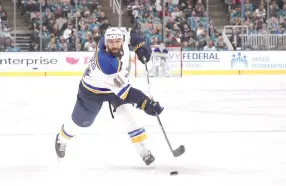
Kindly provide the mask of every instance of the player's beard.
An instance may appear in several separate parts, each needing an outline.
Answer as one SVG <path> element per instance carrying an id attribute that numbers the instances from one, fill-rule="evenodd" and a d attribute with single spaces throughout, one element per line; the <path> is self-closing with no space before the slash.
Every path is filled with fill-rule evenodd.
<path id="1" fill-rule="evenodd" d="M 116 57 L 122 57 L 123 53 L 123 51 L 122 47 L 120 48 L 109 48 L 108 46 L 108 52 L 112 55 Z"/>

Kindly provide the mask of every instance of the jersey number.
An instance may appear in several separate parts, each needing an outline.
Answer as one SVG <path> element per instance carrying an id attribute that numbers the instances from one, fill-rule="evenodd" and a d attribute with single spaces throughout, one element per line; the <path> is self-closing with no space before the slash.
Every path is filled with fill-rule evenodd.
<path id="1" fill-rule="evenodd" d="M 84 76 L 89 76 L 89 75 L 91 71 L 89 67 L 87 67 L 84 73 Z"/>
<path id="2" fill-rule="evenodd" d="M 90 65 L 93 71 L 96 67 L 96 64 L 95 60 L 91 62 Z"/>

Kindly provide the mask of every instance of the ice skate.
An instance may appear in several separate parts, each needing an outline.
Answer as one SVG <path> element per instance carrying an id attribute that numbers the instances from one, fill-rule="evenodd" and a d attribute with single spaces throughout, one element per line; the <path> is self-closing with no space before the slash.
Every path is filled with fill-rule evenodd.
<path id="1" fill-rule="evenodd" d="M 61 134 L 57 134 L 55 142 L 55 149 L 59 160 L 60 159 L 65 157 L 65 155 L 66 143 L 62 142 L 59 138 L 59 135 Z"/>
<path id="2" fill-rule="evenodd" d="M 140 156 L 142 157 L 142 158 L 144 162 L 147 166 L 154 162 L 155 158 L 149 150 L 148 153 Z"/>

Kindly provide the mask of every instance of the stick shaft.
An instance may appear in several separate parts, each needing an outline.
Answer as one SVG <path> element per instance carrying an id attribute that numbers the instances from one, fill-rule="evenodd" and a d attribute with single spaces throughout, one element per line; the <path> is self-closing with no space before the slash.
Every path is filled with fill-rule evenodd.
<path id="1" fill-rule="evenodd" d="M 160 118 L 156 113 L 156 117 L 162 131 L 164 135 L 165 139 L 166 140 L 169 147 L 173 154 L 173 150 L 169 140 L 165 131 L 162 123 Z M 149 73 L 147 65 L 147 63 L 145 60 L 145 67 L 147 80 L 149 93 L 151 99 L 153 100 L 153 98 L 151 92 L 150 84 Z"/>

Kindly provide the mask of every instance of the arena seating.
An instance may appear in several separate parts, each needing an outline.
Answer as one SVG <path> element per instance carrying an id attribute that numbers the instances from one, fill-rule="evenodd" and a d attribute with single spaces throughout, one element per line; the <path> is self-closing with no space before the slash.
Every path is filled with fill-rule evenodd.
<path id="1" fill-rule="evenodd" d="M 109 25 L 108 20 L 104 13 L 100 4 L 100 0 L 79 0 L 76 8 L 74 0 L 72 0 L 68 3 L 61 1 L 47 0 L 43 3 L 41 8 L 38 2 L 33 0 L 18 0 L 18 7 L 24 17 L 32 32 L 31 37 L 31 50 L 39 51 L 41 47 L 43 51 L 94 51 L 97 43 Z M 158 0 L 141 0 L 135 5 L 133 1 L 124 0 L 124 3 L 129 3 L 127 7 L 130 12 L 130 18 L 134 28 L 145 38 L 147 44 L 152 45 L 156 45 L 164 42 L 166 46 L 170 46 L 181 47 L 185 50 L 228 50 L 226 43 L 222 36 L 222 32 L 217 30 L 215 24 L 206 11 L 206 5 L 204 0 L 168 0 L 165 6 L 165 13 L 164 25 L 162 19 L 163 15 L 162 6 Z M 244 0 L 243 10 L 241 8 L 240 0 L 221 0 L 227 8 L 226 14 L 228 15 L 229 19 L 228 25 L 242 26 L 247 29 L 247 38 L 250 42 L 250 49 L 265 49 L 267 42 L 264 47 L 260 42 L 256 47 L 251 44 L 252 38 L 256 39 L 260 36 L 267 33 L 272 35 L 271 37 L 275 42 L 272 44 L 279 47 L 275 49 L 285 49 L 286 40 L 286 36 L 280 36 L 286 32 L 286 0 L 272 0 L 270 4 L 269 22 L 267 19 L 267 5 L 264 0 Z M 6 50 L 7 46 L 6 42 L 11 43 L 12 38 L 6 25 L 4 15 L 0 10 L 1 21 L 0 38 L 0 46 L 2 51 Z M 227 36 L 234 49 L 241 48 L 242 42 L 249 42 L 239 35 L 243 32 L 242 28 L 235 28 Z M 40 28 L 40 16 L 42 16 L 42 28 Z M 76 24 L 75 15 L 77 14 L 79 18 Z M 165 37 L 162 34 L 164 29 Z M 40 9 L 43 11 L 40 15 Z M 241 15 L 243 13 L 243 20 Z"/>
<path id="2" fill-rule="evenodd" d="M 216 30 L 215 24 L 210 17 L 206 17 L 205 4 L 202 4 L 200 0 L 195 0 L 191 1 L 187 0 L 181 0 L 179 1 L 169 1 L 166 3 L 165 20 L 165 28 L 166 37 L 165 44 L 168 46 L 180 46 L 187 50 L 213 50 L 215 46 L 215 50 L 227 50 L 226 44 L 221 36 L 223 34 Z M 284 34 L 286 30 L 286 0 L 273 0 L 270 4 L 270 22 L 269 20 L 270 30 L 267 29 L 267 16 L 266 12 L 267 8 L 267 4 L 262 0 L 258 3 L 254 0 L 244 0 L 243 11 L 241 11 L 241 4 L 240 0 L 232 0 L 230 4 L 228 0 L 224 0 L 223 2 L 228 9 L 229 22 L 228 25 L 243 26 L 248 28 L 248 35 L 260 34 L 261 35 L 268 33 L 273 34 Z M 145 37 L 147 44 L 158 44 L 163 42 L 162 29 L 162 11 L 157 11 L 161 9 L 153 0 L 153 7 L 147 6 L 145 1 L 142 0 L 140 4 L 136 6 L 134 3 L 129 4 L 129 9 L 132 13 L 132 22 L 137 29 Z M 242 28 L 237 28 L 232 31 L 228 38 L 234 48 L 241 48 L 242 37 L 237 37 L 241 32 Z M 280 40 L 286 41 L 286 37 L 283 38 L 271 36 L 275 42 L 275 47 Z M 267 49 L 262 47 L 262 44 L 257 44 L 262 49 Z M 243 19 L 241 19 L 241 12 L 243 12 Z M 250 49 L 259 49 L 254 47 L 253 47 Z M 206 46 L 208 42 L 210 46 Z M 209 25 L 209 31 L 207 32 L 208 27 Z M 250 37 L 250 42 L 252 41 Z"/>
<path id="3" fill-rule="evenodd" d="M 7 11 L 6 13 L 5 8 L 0 5 L 0 52 L 16 52 L 21 50 L 19 48 L 14 46 L 14 39 L 11 34 L 10 31 L 10 30 L 7 25 Z"/>
<path id="4" fill-rule="evenodd" d="M 24 17 L 25 15 L 26 20 L 30 25 L 30 30 L 34 32 L 31 36 L 31 43 L 35 44 L 35 51 L 40 49 L 40 44 L 42 44 L 42 51 L 94 51 L 96 44 L 109 25 L 108 20 L 103 11 L 99 0 L 82 0 L 78 1 L 77 8 L 73 0 L 69 3 L 61 2 L 55 2 L 55 3 L 47 1 L 42 4 L 42 15 L 40 13 L 39 3 L 30 0 L 21 4 L 21 12 Z M 40 16 L 42 16 L 42 22 L 43 27 L 40 28 Z M 78 17 L 77 22 L 75 18 L 77 13 Z M 78 31 L 76 34 L 76 27 Z M 39 30 L 42 29 L 42 32 Z"/>
<path id="5" fill-rule="evenodd" d="M 233 1 L 233 3 L 229 5 L 228 9 L 229 21 L 229 25 L 243 26 L 249 28 L 247 33 L 248 37 L 247 45 L 249 45 L 249 49 L 257 49 L 264 50 L 269 48 L 267 47 L 273 47 L 273 49 L 286 49 L 282 46 L 286 44 L 286 43 L 282 44 L 282 39 L 285 43 L 286 37 L 282 35 L 285 34 L 286 28 L 286 0 L 271 0 L 269 8 L 269 20 L 268 22 L 267 7 L 266 1 L 252 2 L 255 0 L 245 0 L 243 6 L 243 10 L 241 12 L 241 5 L 239 1 L 237 2 Z M 241 29 L 237 28 L 231 33 L 229 38 L 232 43 L 235 47 L 241 47 L 241 44 L 243 37 L 237 37 L 238 34 L 241 33 Z M 270 42 L 268 42 L 263 38 L 265 34 L 271 34 L 270 38 Z M 256 44 L 253 43 L 252 38 L 255 39 Z M 243 21 L 241 18 L 241 14 L 243 12 L 243 17 Z M 272 42 L 273 44 L 269 43 Z"/>
<path id="6" fill-rule="evenodd" d="M 132 23 L 134 23 L 135 27 L 145 38 L 147 43 L 151 45 L 156 45 L 164 42 L 166 46 L 177 46 L 182 47 L 187 50 L 225 50 L 227 49 L 223 41 L 220 33 L 216 30 L 214 22 L 207 15 L 205 11 L 205 4 L 203 4 L 201 0 L 197 1 L 189 1 L 169 1 L 166 4 L 165 18 L 164 22 L 166 39 L 165 42 L 163 41 L 162 30 L 162 22 L 163 13 L 160 6 L 155 0 L 153 3 L 153 7 L 149 6 L 142 0 L 138 7 L 134 3 L 129 4 L 129 8 L 132 13 Z M 209 33 L 207 30 L 209 25 Z M 209 46 L 206 46 L 208 42 Z"/>

